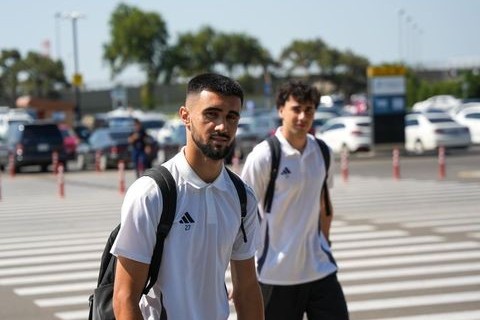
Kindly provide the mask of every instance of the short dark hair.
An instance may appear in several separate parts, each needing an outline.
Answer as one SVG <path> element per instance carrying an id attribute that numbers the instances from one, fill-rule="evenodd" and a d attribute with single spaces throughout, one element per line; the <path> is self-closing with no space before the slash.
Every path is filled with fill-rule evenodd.
<path id="1" fill-rule="evenodd" d="M 244 97 L 243 89 L 238 82 L 228 77 L 219 74 L 213 73 L 206 73 L 195 76 L 188 82 L 186 96 L 193 93 L 197 94 L 204 90 L 212 92 L 226 96 L 235 96 L 241 99 L 241 105 L 243 105 Z"/>
<path id="2" fill-rule="evenodd" d="M 299 80 L 290 80 L 281 85 L 277 93 L 276 100 L 276 105 L 277 109 L 284 105 L 291 95 L 297 102 L 301 103 L 305 103 L 310 102 L 314 104 L 316 109 L 318 105 L 320 100 L 320 94 L 318 90 L 313 86 L 305 83 Z"/>

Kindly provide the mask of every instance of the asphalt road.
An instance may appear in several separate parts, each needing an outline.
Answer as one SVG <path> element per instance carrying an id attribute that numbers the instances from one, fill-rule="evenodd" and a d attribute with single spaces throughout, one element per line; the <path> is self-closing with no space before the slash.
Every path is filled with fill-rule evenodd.
<path id="1" fill-rule="evenodd" d="M 400 155 L 400 179 L 394 179 L 392 172 L 392 160 L 389 152 L 373 155 L 354 155 L 349 158 L 349 178 L 344 181 L 339 160 L 335 161 L 335 186 L 332 193 L 336 215 L 332 230 L 333 250 L 340 268 L 339 278 L 344 287 L 353 320 L 480 319 L 480 214 L 480 152 L 472 150 L 447 154 L 445 179 L 438 178 L 437 159 L 435 155 L 417 157 Z M 65 176 L 64 198 L 59 196 L 58 179 L 52 173 L 26 172 L 12 177 L 5 173 L 1 176 L 0 227 L 0 319 L 9 320 L 86 319 L 87 299 L 95 285 L 99 259 L 108 233 L 118 222 L 122 197 L 118 172 L 79 172 L 73 167 Z M 125 185 L 130 185 L 134 181 L 133 171 L 127 171 Z M 230 319 L 237 319 L 233 311 Z"/>

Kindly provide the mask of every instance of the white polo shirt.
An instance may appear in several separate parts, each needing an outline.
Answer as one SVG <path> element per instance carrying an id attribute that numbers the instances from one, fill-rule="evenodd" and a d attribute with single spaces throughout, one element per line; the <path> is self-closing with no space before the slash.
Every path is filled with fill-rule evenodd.
<path id="1" fill-rule="evenodd" d="M 140 305 L 144 319 L 160 319 L 162 300 L 169 319 L 207 320 L 228 319 L 229 309 L 225 284 L 225 273 L 230 259 L 241 260 L 253 257 L 255 250 L 255 234 L 258 222 L 256 214 L 257 204 L 253 191 L 247 186 L 247 216 L 243 222 L 248 240 L 245 244 L 240 229 L 241 215 L 239 198 L 233 183 L 224 167 L 218 178 L 212 183 L 206 183 L 200 179 L 188 164 L 182 151 L 163 165 L 170 170 L 177 184 L 177 208 L 172 228 L 165 241 L 163 256 L 158 279 L 148 296 L 143 296 Z M 126 193 L 121 214 L 121 228 L 111 251 L 115 255 L 123 256 L 149 265 L 156 238 L 156 232 L 162 206 L 162 196 L 154 180 L 148 177 L 142 177 L 134 182 Z"/>
<path id="2" fill-rule="evenodd" d="M 270 175 L 271 165 L 271 153 L 268 143 L 264 141 L 257 145 L 247 157 L 241 175 L 245 182 L 253 187 L 259 202 L 259 213 L 262 218 L 257 253 L 257 270 L 259 279 L 262 283 L 277 285 L 289 285 L 305 283 L 323 278 L 337 270 L 329 247 L 324 237 L 318 232 L 320 215 L 320 196 L 325 174 L 325 165 L 320 148 L 312 135 L 307 135 L 307 145 L 302 153 L 292 147 L 278 128 L 275 134 L 279 139 L 281 147 L 281 155 L 275 187 L 274 196 L 270 213 L 264 213 L 264 199 Z M 333 185 L 333 154 L 330 152 L 329 186 Z M 260 259 L 265 252 L 267 249 L 264 261 Z"/>

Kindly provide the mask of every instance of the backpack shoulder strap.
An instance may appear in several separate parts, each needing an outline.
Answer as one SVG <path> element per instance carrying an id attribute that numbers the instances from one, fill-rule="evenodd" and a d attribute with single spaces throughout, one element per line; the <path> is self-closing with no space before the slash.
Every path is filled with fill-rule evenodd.
<path id="1" fill-rule="evenodd" d="M 267 138 L 266 140 L 270 148 L 271 154 L 271 162 L 270 179 L 268 183 L 267 188 L 265 195 L 264 202 L 264 209 L 266 213 L 270 212 L 273 199 L 274 191 L 275 187 L 275 183 L 278 173 L 278 169 L 280 161 L 281 153 L 281 149 L 280 142 L 277 137 L 274 135 Z"/>
<path id="2" fill-rule="evenodd" d="M 105 281 L 113 281 L 113 275 L 109 275 L 105 278 L 107 271 L 112 260 L 113 260 L 113 268 L 115 265 L 115 258 L 110 252 L 110 251 L 117 236 L 120 228 L 120 224 L 118 224 L 114 230 L 110 234 L 106 244 L 102 255 L 100 268 L 97 283 L 97 287 L 101 285 Z"/>
<path id="3" fill-rule="evenodd" d="M 245 233 L 244 222 L 244 217 L 245 219 L 247 208 L 246 210 L 247 200 L 246 188 L 244 183 L 239 176 L 226 167 L 225 167 L 227 172 L 235 187 L 240 201 L 241 217 L 241 226 L 240 226 L 243 236 L 244 242 L 247 242 L 246 231 Z"/>
<path id="4" fill-rule="evenodd" d="M 324 199 L 326 211 L 326 215 L 329 216 L 332 214 L 331 209 L 329 193 L 327 182 L 328 180 L 328 173 L 330 166 L 330 152 L 329 148 L 323 140 L 316 138 L 315 139 L 322 153 L 325 165 L 325 179 L 322 187 L 323 189 Z"/>
<path id="5" fill-rule="evenodd" d="M 157 228 L 157 237 L 155 247 L 152 255 L 152 259 L 149 270 L 148 279 L 144 290 L 144 294 L 148 293 L 155 283 L 158 277 L 162 257 L 164 242 L 172 226 L 176 211 L 177 189 L 176 183 L 169 170 L 162 166 L 158 166 L 147 170 L 144 175 L 153 178 L 156 182 L 162 194 L 163 208 L 159 224 Z"/>

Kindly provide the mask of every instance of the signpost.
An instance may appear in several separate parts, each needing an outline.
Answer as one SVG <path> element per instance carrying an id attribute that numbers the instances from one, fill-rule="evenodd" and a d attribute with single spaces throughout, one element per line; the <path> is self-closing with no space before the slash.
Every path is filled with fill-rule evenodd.
<path id="1" fill-rule="evenodd" d="M 406 88 L 405 77 L 406 69 L 402 66 L 385 66 L 375 67 L 373 66 L 368 68 L 367 72 L 368 80 L 368 94 L 370 107 L 370 113 L 372 120 L 372 140 L 374 148 L 381 146 L 403 145 L 405 141 L 405 122 L 404 120 L 406 112 Z"/>

